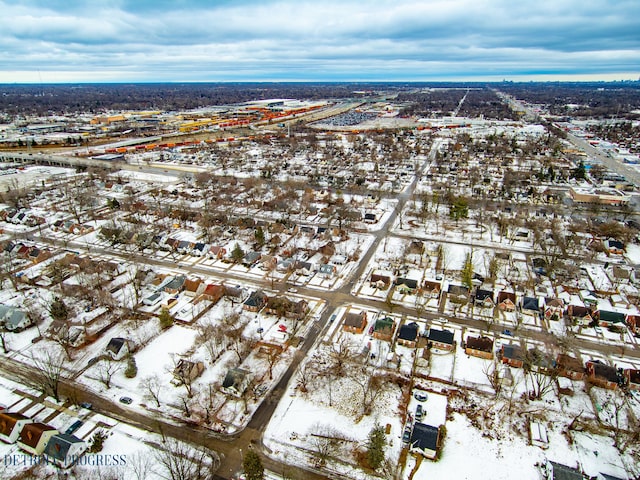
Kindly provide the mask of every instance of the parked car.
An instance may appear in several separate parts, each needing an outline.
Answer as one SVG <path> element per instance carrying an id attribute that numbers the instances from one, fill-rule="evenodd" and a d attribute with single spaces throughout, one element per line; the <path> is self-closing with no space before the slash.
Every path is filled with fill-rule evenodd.
<path id="1" fill-rule="evenodd" d="M 423 405 L 418 405 L 416 409 L 415 419 L 419 421 L 421 420 L 424 414 L 424 412 L 422 406 Z"/>
<path id="2" fill-rule="evenodd" d="M 513 334 L 509 329 L 505 329 L 502 331 L 502 335 L 503 334 L 507 336 L 513 336 Z"/>
<path id="3" fill-rule="evenodd" d="M 64 433 L 68 435 L 70 435 L 72 434 L 82 426 L 84 422 L 80 420 L 77 420 L 69 427 L 67 429 Z"/>
<path id="4" fill-rule="evenodd" d="M 130 397 L 124 396 L 122 397 L 120 397 L 119 401 L 124 404 L 128 405 L 132 403 L 132 399 Z"/>
<path id="5" fill-rule="evenodd" d="M 404 430 L 402 438 L 402 442 L 405 444 L 407 444 L 410 442 L 411 436 L 412 431 L 411 426 L 407 425 Z"/>
<path id="6" fill-rule="evenodd" d="M 83 402 L 79 404 L 81 408 L 82 408 L 86 409 L 91 410 L 93 406 L 92 407 L 92 403 L 88 402 Z"/>
<path id="7" fill-rule="evenodd" d="M 414 394 L 414 398 L 420 402 L 423 402 L 427 400 L 427 393 L 422 391 L 416 391 Z"/>

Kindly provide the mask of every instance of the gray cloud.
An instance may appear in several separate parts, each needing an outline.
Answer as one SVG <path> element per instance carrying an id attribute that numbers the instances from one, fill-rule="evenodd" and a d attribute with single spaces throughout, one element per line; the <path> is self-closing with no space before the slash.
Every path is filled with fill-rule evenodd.
<path id="1" fill-rule="evenodd" d="M 640 1 L 545 0 L 516 2 L 504 0 L 389 1 L 384 0 L 277 1 L 128 1 L 26 0 L 17 5 L 0 0 L 0 82 L 39 81 L 39 70 L 43 81 L 75 81 L 109 80 L 140 81 L 292 80 L 424 80 L 549 75 L 596 75 L 638 78 L 640 67 Z"/>

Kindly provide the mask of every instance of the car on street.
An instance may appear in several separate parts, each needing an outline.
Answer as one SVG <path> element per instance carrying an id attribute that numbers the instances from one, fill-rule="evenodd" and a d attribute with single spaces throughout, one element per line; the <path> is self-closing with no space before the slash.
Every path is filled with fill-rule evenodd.
<path id="1" fill-rule="evenodd" d="M 291 293 L 297 293 L 298 291 L 298 289 L 294 287 L 291 287 L 287 290 Z"/>
<path id="2" fill-rule="evenodd" d="M 122 397 L 120 397 L 119 401 L 124 404 L 128 405 L 132 403 L 132 399 L 130 397 L 124 396 Z"/>
<path id="3" fill-rule="evenodd" d="M 79 404 L 80 407 L 86 409 L 91 410 L 93 406 L 92 403 L 88 402 L 83 402 Z"/>
<path id="4" fill-rule="evenodd" d="M 424 409 L 423 411 L 422 405 L 418 405 L 416 409 L 416 413 L 415 416 L 416 420 L 420 421 L 422 418 L 424 414 Z"/>
<path id="5" fill-rule="evenodd" d="M 503 334 L 507 336 L 513 336 L 513 334 L 509 329 L 505 329 L 502 331 L 502 335 Z"/>

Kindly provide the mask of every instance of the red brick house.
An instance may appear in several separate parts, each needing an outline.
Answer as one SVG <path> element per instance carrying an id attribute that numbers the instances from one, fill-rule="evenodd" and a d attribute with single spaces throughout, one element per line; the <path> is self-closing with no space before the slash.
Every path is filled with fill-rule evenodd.
<path id="1" fill-rule="evenodd" d="M 482 336 L 477 337 L 467 336 L 465 347 L 465 354 L 475 356 L 480 358 L 491 359 L 493 358 L 493 341 L 491 338 Z"/>
<path id="2" fill-rule="evenodd" d="M 591 361 L 587 361 L 586 366 L 587 380 L 591 383 L 595 385 L 606 389 L 615 390 L 618 388 L 621 379 L 616 368 L 599 362 Z"/>
<path id="3" fill-rule="evenodd" d="M 342 327 L 344 331 L 356 334 L 362 334 L 367 324 L 367 314 L 364 310 L 358 313 L 354 312 L 350 312 L 345 315 L 343 327 Z"/>

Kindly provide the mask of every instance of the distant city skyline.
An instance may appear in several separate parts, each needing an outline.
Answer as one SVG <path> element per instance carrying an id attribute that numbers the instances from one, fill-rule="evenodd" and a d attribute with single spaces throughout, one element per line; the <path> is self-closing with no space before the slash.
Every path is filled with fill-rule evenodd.
<path id="1" fill-rule="evenodd" d="M 25 0 L 14 2 L 0 1 L 0 83 L 135 82 L 316 81 L 421 81 L 638 80 L 640 76 L 640 3 L 636 0 L 607 1 L 547 0 L 513 2 L 508 0 L 392 1 L 343 1 L 174 0 L 143 1 L 129 0 Z"/>

